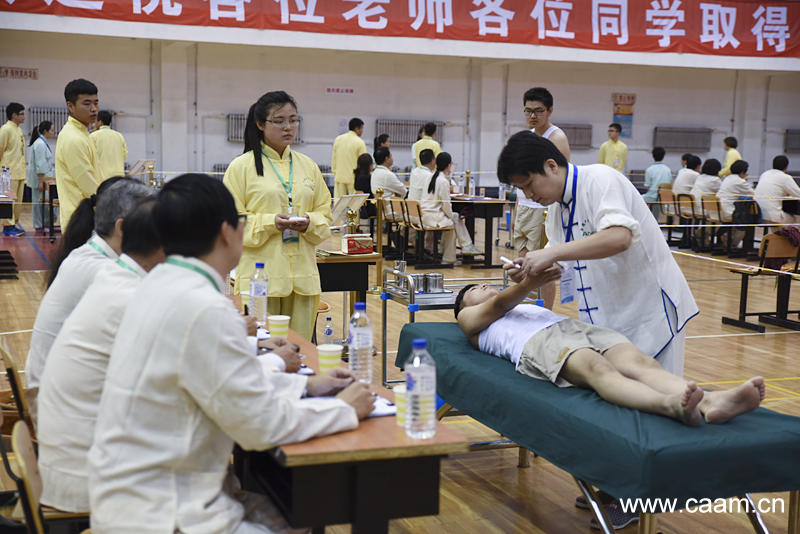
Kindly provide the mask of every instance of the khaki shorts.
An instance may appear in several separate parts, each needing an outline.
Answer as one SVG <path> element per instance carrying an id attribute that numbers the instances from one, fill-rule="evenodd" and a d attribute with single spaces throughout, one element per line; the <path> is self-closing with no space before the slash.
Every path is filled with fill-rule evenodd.
<path id="1" fill-rule="evenodd" d="M 626 337 L 610 329 L 589 324 L 575 319 L 567 318 L 537 333 L 525 344 L 517 371 L 533 378 L 550 381 L 559 387 L 572 387 L 571 383 L 559 376 L 562 367 L 566 362 L 568 357 L 578 350 L 588 348 L 602 354 L 611 348 L 617 345 L 630 342 Z"/>
<path id="2" fill-rule="evenodd" d="M 530 251 L 540 249 L 544 230 L 545 214 L 546 208 L 532 208 L 522 205 L 518 205 L 516 213 L 513 241 L 513 247 L 518 251 L 524 248 Z"/>

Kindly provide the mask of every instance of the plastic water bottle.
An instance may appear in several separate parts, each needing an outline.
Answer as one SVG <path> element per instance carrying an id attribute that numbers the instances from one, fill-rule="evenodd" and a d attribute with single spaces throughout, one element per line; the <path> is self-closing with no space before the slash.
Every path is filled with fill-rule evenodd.
<path id="1" fill-rule="evenodd" d="M 461 176 L 458 181 L 458 194 L 463 195 L 464 195 L 465 191 L 464 185 L 465 177 Z"/>
<path id="2" fill-rule="evenodd" d="M 407 436 L 417 439 L 425 439 L 433 437 L 436 431 L 436 371 L 435 362 L 427 350 L 427 341 L 423 339 L 413 339 L 413 351 L 404 364 L 406 380 L 406 423 L 405 428 Z"/>
<path id="3" fill-rule="evenodd" d="M 469 195 L 470 197 L 474 197 L 475 196 L 476 188 L 474 179 L 470 181 L 469 186 Z"/>
<path id="4" fill-rule="evenodd" d="M 8 167 L 2 166 L 2 193 L 7 194 L 11 189 L 11 180 L 10 171 Z"/>
<path id="5" fill-rule="evenodd" d="M 255 316 L 257 325 L 262 327 L 267 324 L 267 310 L 268 288 L 269 281 L 264 269 L 264 262 L 257 262 L 255 270 L 250 279 L 249 302 L 250 313 Z"/>
<path id="6" fill-rule="evenodd" d="M 327 317 L 327 320 L 324 329 L 324 344 L 334 344 L 334 330 L 331 317 Z"/>
<path id="7" fill-rule="evenodd" d="M 499 200 L 506 200 L 506 188 L 504 184 L 499 185 L 499 190 L 498 197 L 499 195 Z"/>
<path id="8" fill-rule="evenodd" d="M 354 304 L 355 311 L 349 322 L 348 342 L 349 362 L 350 369 L 355 374 L 357 381 L 368 384 L 372 382 L 372 352 L 373 346 L 372 327 L 371 322 L 366 313 L 366 302 L 358 302 Z"/>

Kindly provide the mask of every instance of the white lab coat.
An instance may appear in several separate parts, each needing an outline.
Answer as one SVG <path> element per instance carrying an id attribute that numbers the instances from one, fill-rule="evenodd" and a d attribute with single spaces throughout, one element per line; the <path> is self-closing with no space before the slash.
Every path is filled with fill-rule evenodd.
<path id="1" fill-rule="evenodd" d="M 92 531 L 96 534 L 135 534 L 180 532 L 184 534 L 228 533 L 247 530 L 244 505 L 223 488 L 234 442 L 248 450 L 260 450 L 358 427 L 356 411 L 343 401 L 334 399 L 301 399 L 307 380 L 305 376 L 266 372 L 247 346 L 245 322 L 219 290 L 223 280 L 213 268 L 196 258 L 173 256 L 149 273 L 129 303 L 118 332 L 103 391 L 93 445 L 89 454 L 89 473 Z"/>
<path id="2" fill-rule="evenodd" d="M 383 189 L 383 198 L 388 198 L 392 197 L 399 198 L 405 198 L 408 191 L 405 185 L 403 185 L 394 173 L 390 170 L 382 165 L 378 165 L 372 173 L 370 182 L 372 194 L 377 196 L 377 189 Z"/>
<path id="3" fill-rule="evenodd" d="M 672 187 L 672 192 L 676 195 L 683 193 L 688 194 L 690 193 L 699 174 L 698 172 L 687 168 L 681 168 L 678 172 Z"/>
<path id="4" fill-rule="evenodd" d="M 761 209 L 763 221 L 787 224 L 795 222 L 791 215 L 783 212 L 782 205 L 783 200 L 788 197 L 800 199 L 800 188 L 791 176 L 777 169 L 771 169 L 761 174 L 755 189 L 756 199 Z"/>
<path id="5" fill-rule="evenodd" d="M 93 440 L 97 414 L 109 360 L 120 322 L 130 300 L 146 273 L 132 258 L 123 254 L 117 262 L 106 262 L 72 313 L 65 322 L 53 345 L 41 379 L 38 414 L 39 466 L 43 482 L 42 503 L 64 511 L 80 513 L 89 511 L 88 473 L 87 456 Z"/>
<path id="6" fill-rule="evenodd" d="M 50 349 L 64 322 L 71 313 L 93 280 L 97 272 L 111 260 L 116 261 L 119 255 L 96 233 L 88 242 L 70 253 L 60 267 L 57 277 L 42 299 L 34 324 L 26 366 L 26 375 L 27 397 L 32 421 L 37 424 L 37 397 L 41 378 Z"/>
<path id="7" fill-rule="evenodd" d="M 703 213 L 702 208 L 702 195 L 715 195 L 719 190 L 722 184 L 722 180 L 719 177 L 702 174 L 700 174 L 696 179 L 694 184 L 690 193 L 695 199 L 695 213 L 698 217 Z"/>
<path id="8" fill-rule="evenodd" d="M 673 257 L 657 223 L 638 191 L 626 177 L 614 169 L 602 164 L 578 166 L 578 178 L 572 239 L 577 240 L 613 226 L 623 226 L 631 231 L 633 239 L 629 250 L 608 258 L 571 262 L 566 262 L 565 269 L 572 269 L 574 276 L 574 297 L 579 306 L 580 319 L 586 322 L 610 328 L 624 335 L 647 355 L 656 357 L 699 311 L 685 278 Z M 563 201 L 550 205 L 545 225 L 549 247 L 566 242 L 564 227 L 568 225 L 569 209 L 564 204 L 572 200 L 573 165 L 569 164 Z M 668 301 L 673 304 L 677 315 L 677 321 L 670 322 L 667 311 Z"/>
<path id="9" fill-rule="evenodd" d="M 752 198 L 755 194 L 754 190 L 747 180 L 743 179 L 738 174 L 731 174 L 725 178 L 717 193 L 719 199 L 723 220 L 731 220 L 735 207 L 735 202 L 738 201 L 740 196 L 744 196 Z"/>
<path id="10" fill-rule="evenodd" d="M 411 200 L 422 201 L 423 191 L 427 189 L 428 185 L 433 174 L 431 170 L 426 167 L 416 167 L 410 172 L 408 199 Z"/>

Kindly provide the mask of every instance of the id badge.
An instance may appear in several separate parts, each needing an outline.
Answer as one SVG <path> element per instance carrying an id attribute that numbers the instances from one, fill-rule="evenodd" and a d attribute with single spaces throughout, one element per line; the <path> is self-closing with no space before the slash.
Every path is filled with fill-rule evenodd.
<path id="1" fill-rule="evenodd" d="M 574 270 L 570 265 L 563 270 L 560 282 L 560 300 L 561 304 L 566 304 L 572 302 L 574 299 Z"/>

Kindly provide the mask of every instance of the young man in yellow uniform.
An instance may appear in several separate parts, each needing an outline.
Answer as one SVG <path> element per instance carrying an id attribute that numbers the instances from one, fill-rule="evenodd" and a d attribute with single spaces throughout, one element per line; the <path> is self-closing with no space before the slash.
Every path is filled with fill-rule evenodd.
<path id="1" fill-rule="evenodd" d="M 349 123 L 349 131 L 337 137 L 334 142 L 333 146 L 331 167 L 335 177 L 334 198 L 340 198 L 344 195 L 351 195 L 356 193 L 354 183 L 358 157 L 367 152 L 365 143 L 361 138 L 364 128 L 364 122 L 358 118 L 352 118 Z"/>
<path id="2" fill-rule="evenodd" d="M 114 176 L 125 176 L 125 171 L 124 166 L 128 151 L 124 137 L 118 132 L 110 128 L 112 120 L 112 116 L 110 112 L 104 110 L 99 112 L 95 124 L 96 130 L 90 134 L 90 138 L 93 142 L 97 151 L 103 181 Z"/>
<path id="3" fill-rule="evenodd" d="M 719 177 L 724 178 L 731 174 L 731 165 L 735 162 L 743 159 L 737 148 L 739 143 L 735 137 L 728 137 L 723 140 L 726 155 L 723 166 L 718 175 Z"/>
<path id="4" fill-rule="evenodd" d="M 621 125 L 617 123 L 613 123 L 609 126 L 608 133 L 609 140 L 605 142 L 601 145 L 598 161 L 598 163 L 604 164 L 613 168 L 622 173 L 627 159 L 627 145 L 619 140 L 622 129 Z"/>
<path id="5" fill-rule="evenodd" d="M 437 128 L 435 123 L 429 122 L 424 125 L 424 136 L 414 144 L 414 160 L 419 168 L 421 165 L 419 156 L 422 151 L 426 149 L 431 149 L 434 153 L 434 157 L 438 156 L 441 152 L 441 147 L 439 143 L 431 138 L 436 132 Z"/>
<path id="6" fill-rule="evenodd" d="M 12 218 L 4 220 L 2 235 L 7 236 L 17 236 L 25 233 L 21 227 L 17 227 L 22 206 L 22 200 L 26 175 L 26 166 L 23 133 L 19 126 L 25 121 L 24 106 L 18 103 L 11 103 L 6 107 L 7 123 L 0 128 L 0 166 L 9 168 L 11 173 L 11 188 L 17 198 L 13 207 Z"/>
<path id="7" fill-rule="evenodd" d="M 76 79 L 66 85 L 64 93 L 70 117 L 68 121 L 59 134 L 56 152 L 56 180 L 59 193 L 61 229 L 65 232 L 74 211 L 82 200 L 94 194 L 102 181 L 102 174 L 96 149 L 89 136 L 88 126 L 96 121 L 99 107 L 97 87 L 90 81 L 83 79 Z"/>

